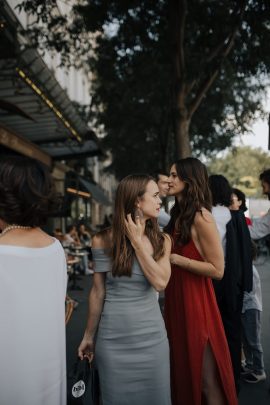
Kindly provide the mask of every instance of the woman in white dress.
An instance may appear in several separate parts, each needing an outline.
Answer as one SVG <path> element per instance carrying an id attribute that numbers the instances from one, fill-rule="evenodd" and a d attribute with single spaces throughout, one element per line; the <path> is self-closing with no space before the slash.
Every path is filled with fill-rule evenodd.
<path id="1" fill-rule="evenodd" d="M 0 231 L 0 300 L 0 322 L 1 326 L 0 341 L 0 405 L 64 405 L 66 401 L 65 323 L 66 264 L 64 252 L 59 242 L 41 230 L 40 226 L 44 224 L 55 203 L 52 179 L 48 168 L 40 162 L 26 157 L 12 156 L 0 159 Z"/>

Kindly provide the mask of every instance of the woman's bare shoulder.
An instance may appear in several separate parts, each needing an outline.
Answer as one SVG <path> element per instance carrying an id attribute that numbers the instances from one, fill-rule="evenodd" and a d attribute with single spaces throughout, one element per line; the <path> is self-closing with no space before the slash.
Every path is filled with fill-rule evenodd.
<path id="1" fill-rule="evenodd" d="M 171 247 L 172 242 L 172 238 L 171 235 L 170 235 L 167 233 L 163 232 L 162 234 L 164 239 L 165 246 L 167 246 Z"/>
<path id="2" fill-rule="evenodd" d="M 101 249 L 107 249 L 111 247 L 112 237 L 112 232 L 111 228 L 107 228 L 103 230 L 94 235 L 92 239 L 92 248 Z"/>
<path id="3" fill-rule="evenodd" d="M 205 226 L 206 223 L 214 223 L 215 221 L 213 216 L 211 212 L 205 208 L 203 206 L 200 211 L 199 211 L 195 214 L 194 223 L 195 226 Z"/>

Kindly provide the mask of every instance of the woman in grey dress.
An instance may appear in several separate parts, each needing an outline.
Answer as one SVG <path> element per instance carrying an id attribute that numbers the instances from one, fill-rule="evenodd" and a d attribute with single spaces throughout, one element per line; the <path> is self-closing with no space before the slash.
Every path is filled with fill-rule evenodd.
<path id="1" fill-rule="evenodd" d="M 159 231 L 157 220 L 161 202 L 157 185 L 151 177 L 146 175 L 129 175 L 121 181 L 116 192 L 114 218 L 112 228 L 104 231 L 94 237 L 92 242 L 95 267 L 92 286 L 89 297 L 89 315 L 83 339 L 78 350 L 79 358 L 88 357 L 91 361 L 94 352 L 99 373 L 103 405 L 170 405 L 169 351 L 167 335 L 155 292 L 165 289 L 170 276 L 170 267 L 169 258 L 171 246 L 170 238 Z"/>

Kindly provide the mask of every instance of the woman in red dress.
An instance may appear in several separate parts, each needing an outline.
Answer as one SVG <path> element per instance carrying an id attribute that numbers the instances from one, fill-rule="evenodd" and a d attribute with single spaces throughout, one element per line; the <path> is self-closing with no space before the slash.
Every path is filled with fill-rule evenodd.
<path id="1" fill-rule="evenodd" d="M 211 199 L 206 168 L 198 159 L 192 158 L 178 160 L 172 167 L 170 173 L 170 186 L 169 195 L 175 196 L 175 204 L 171 211 L 171 219 L 165 230 L 172 235 L 173 243 L 171 256 L 172 272 L 170 280 L 165 291 L 165 302 L 164 315 L 170 344 L 171 358 L 171 379 L 172 405 L 237 405 L 237 399 L 230 356 L 222 322 L 216 301 L 211 279 L 221 279 L 224 272 L 224 262 L 223 253 L 219 236 L 215 222 L 211 214 Z"/>

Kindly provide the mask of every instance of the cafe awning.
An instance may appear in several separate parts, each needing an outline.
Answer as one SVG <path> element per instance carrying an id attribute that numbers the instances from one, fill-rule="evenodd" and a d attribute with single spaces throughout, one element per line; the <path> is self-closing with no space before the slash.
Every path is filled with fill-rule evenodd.
<path id="1" fill-rule="evenodd" d="M 103 205 L 111 205 L 111 204 L 108 198 L 105 194 L 104 192 L 98 185 L 86 180 L 81 177 L 79 177 L 79 181 L 84 188 L 88 191 L 94 200 Z"/>
<path id="2" fill-rule="evenodd" d="M 72 159 L 83 156 L 93 156 L 101 153 L 97 137 L 82 119 L 67 93 L 56 79 L 54 73 L 45 62 L 37 50 L 30 48 L 26 38 L 19 34 L 22 28 L 7 3 L 3 2 L 1 10 L 0 49 L 0 127 L 27 140 L 31 148 L 31 143 L 54 159 Z"/>

